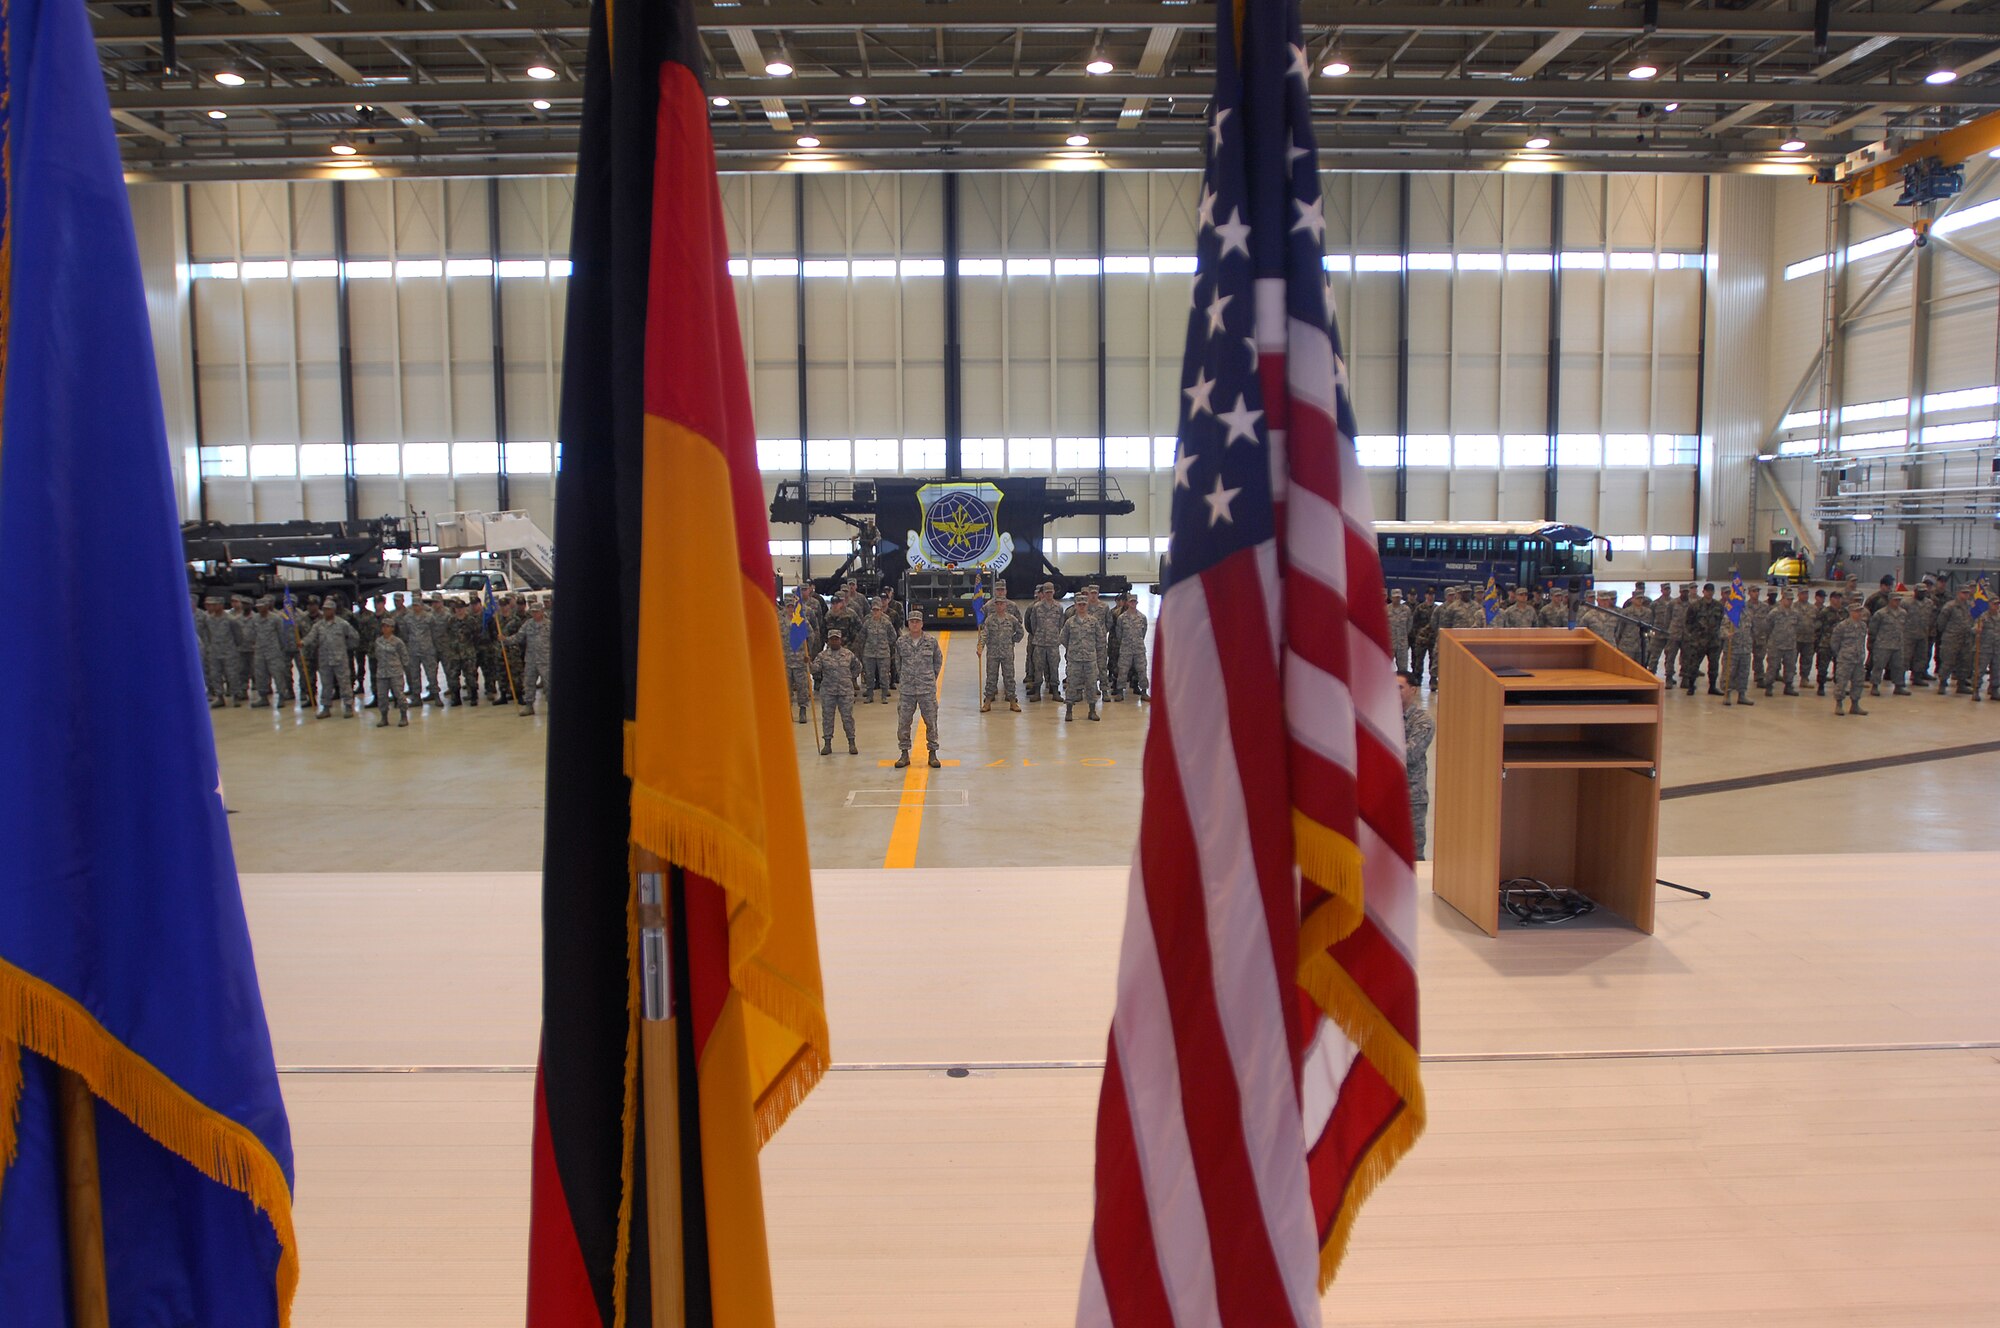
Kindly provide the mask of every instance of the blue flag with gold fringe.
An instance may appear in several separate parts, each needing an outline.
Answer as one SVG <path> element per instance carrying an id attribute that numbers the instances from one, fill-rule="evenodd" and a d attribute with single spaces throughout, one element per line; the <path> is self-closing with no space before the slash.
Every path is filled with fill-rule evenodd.
<path id="1" fill-rule="evenodd" d="M 0 567 L 36 569 L 11 588 L 12 610 L 33 632 L 0 655 L 0 694 L 15 699 L 0 746 L 0 1324 L 57 1328 L 70 1323 L 63 1162 L 66 1138 L 56 1105 L 66 1075 L 92 1092 L 110 1322 L 120 1325 L 283 1325 L 299 1272 L 291 1218 L 291 1144 L 235 870 L 193 624 L 137 247 L 88 12 L 77 0 L 0 0 L 5 30 L 0 55 L 0 180 Z M 148 643 L 143 658 L 103 646 L 102 609 L 91 590 L 118 586 L 121 637 Z"/>
<path id="2" fill-rule="evenodd" d="M 1975 623 L 1990 609 L 1990 600 L 1987 578 L 1981 576 L 1976 583 L 1969 611 L 1970 617 Z"/>
<path id="3" fill-rule="evenodd" d="M 1732 628 L 1740 626 L 1747 601 L 1747 591 L 1740 573 L 1733 572 L 1731 582 L 1725 595 L 1725 611 L 1727 619 Z"/>
<path id="4" fill-rule="evenodd" d="M 1501 603 L 1501 593 L 1496 579 L 1490 575 L 1482 599 L 1485 623 L 1490 627 L 1496 619 L 1500 611 Z"/>

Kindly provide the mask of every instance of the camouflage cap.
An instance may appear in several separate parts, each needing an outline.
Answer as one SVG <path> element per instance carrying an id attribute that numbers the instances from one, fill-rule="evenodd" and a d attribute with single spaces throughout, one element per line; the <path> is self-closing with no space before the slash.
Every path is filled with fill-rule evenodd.
<path id="1" fill-rule="evenodd" d="M 844 634 L 840 628 L 832 628 L 827 631 L 826 636 L 828 641 L 830 642 L 836 639 L 844 639 Z"/>
<path id="2" fill-rule="evenodd" d="M 906 615 L 906 621 L 915 621 L 919 622 L 923 621 L 924 615 L 919 609 L 911 608 Z"/>
<path id="3" fill-rule="evenodd" d="M 225 604 L 225 600 L 219 596 L 209 596 L 204 599 L 204 606 L 220 606 Z"/>

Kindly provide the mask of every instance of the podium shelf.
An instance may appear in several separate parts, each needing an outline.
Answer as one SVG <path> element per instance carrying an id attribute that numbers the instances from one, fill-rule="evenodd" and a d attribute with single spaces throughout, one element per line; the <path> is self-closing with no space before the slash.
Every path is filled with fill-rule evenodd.
<path id="1" fill-rule="evenodd" d="M 1502 748 L 1502 768 L 1581 769 L 1622 769 L 1653 770 L 1656 763 L 1651 757 L 1637 754 L 1605 744 L 1590 742 L 1546 742 L 1506 741 Z"/>
<path id="2" fill-rule="evenodd" d="M 1661 708 L 1657 703 L 1608 705 L 1580 703 L 1561 705 L 1507 705 L 1503 711 L 1503 723 L 1509 728 L 1557 725 L 1655 725 L 1661 720 Z"/>

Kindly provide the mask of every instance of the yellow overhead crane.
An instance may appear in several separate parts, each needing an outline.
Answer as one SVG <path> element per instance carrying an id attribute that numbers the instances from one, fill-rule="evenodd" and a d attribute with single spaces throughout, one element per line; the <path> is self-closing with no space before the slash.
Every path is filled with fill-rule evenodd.
<path id="1" fill-rule="evenodd" d="M 1844 200 L 1851 202 L 1899 182 L 1905 190 L 1897 205 L 1915 207 L 1912 228 L 1921 242 L 1931 226 L 1930 205 L 1956 194 L 1963 178 L 1962 163 L 2000 148 L 2000 111 L 1913 142 L 1896 153 L 1872 160 L 1867 152 L 1854 154 L 1834 174 Z"/>

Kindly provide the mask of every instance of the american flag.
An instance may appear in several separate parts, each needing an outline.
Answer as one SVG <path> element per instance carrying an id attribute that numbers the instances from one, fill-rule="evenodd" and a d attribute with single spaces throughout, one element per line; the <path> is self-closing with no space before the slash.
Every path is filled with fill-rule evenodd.
<path id="1" fill-rule="evenodd" d="M 1323 274 L 1324 223 L 1297 0 L 1222 0 L 1183 387 L 1170 548 L 1155 648 L 1155 706 L 1144 760 L 1145 802 L 1131 874 L 1117 1001 L 1097 1124 L 1096 1211 L 1077 1318 L 1080 1325 L 1318 1325 L 1320 1293 L 1338 1268 L 1359 1205 L 1421 1131 L 1412 832 L 1381 572 Z"/>

